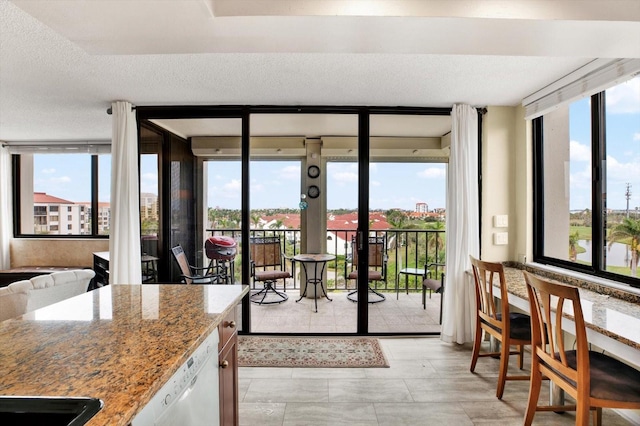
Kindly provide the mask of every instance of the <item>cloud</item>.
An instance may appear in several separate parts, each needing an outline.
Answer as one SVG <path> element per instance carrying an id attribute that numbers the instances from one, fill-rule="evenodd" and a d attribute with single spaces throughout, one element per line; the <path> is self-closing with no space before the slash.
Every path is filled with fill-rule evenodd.
<path id="1" fill-rule="evenodd" d="M 255 192 L 260 192 L 265 190 L 265 185 L 262 183 L 256 181 L 252 181 L 250 185 L 250 191 Z"/>
<path id="2" fill-rule="evenodd" d="M 633 138 L 634 141 L 640 140 L 640 133 L 634 133 Z"/>
<path id="3" fill-rule="evenodd" d="M 152 181 L 156 181 L 158 180 L 157 173 L 153 173 L 147 172 L 149 173 L 144 173 L 141 175 L 141 179 L 143 180 Z"/>
<path id="4" fill-rule="evenodd" d="M 299 164 L 297 165 L 292 165 L 284 167 L 279 170 L 278 175 L 281 179 L 299 179 L 300 177 L 300 166 Z"/>
<path id="5" fill-rule="evenodd" d="M 589 146 L 581 144 L 574 140 L 570 140 L 570 161 L 582 161 L 591 162 L 591 150 Z"/>
<path id="6" fill-rule="evenodd" d="M 217 198 L 235 199 L 239 199 L 241 194 L 241 180 L 233 179 L 224 183 L 220 186 L 214 186 L 209 188 L 209 202 L 215 205 L 220 204 L 215 202 Z"/>
<path id="7" fill-rule="evenodd" d="M 232 180 L 224 184 L 223 187 L 226 190 L 241 190 L 241 181 L 237 179 L 232 179 Z"/>
<path id="8" fill-rule="evenodd" d="M 378 187 L 382 185 L 381 182 L 377 181 L 371 181 L 370 184 L 372 186 Z"/>
<path id="9" fill-rule="evenodd" d="M 70 177 L 66 176 L 61 176 L 63 177 L 50 178 L 48 181 L 53 184 L 64 184 L 68 183 L 72 181 Z"/>
<path id="10" fill-rule="evenodd" d="M 607 156 L 607 162 L 606 166 L 607 170 L 608 185 L 610 186 L 615 182 L 621 183 L 626 182 L 635 182 L 640 181 L 640 169 L 638 166 L 638 161 L 631 158 L 629 158 L 630 162 L 623 163 L 611 156 Z"/>
<path id="11" fill-rule="evenodd" d="M 606 107 L 608 113 L 619 114 L 640 113 L 640 75 L 626 82 L 613 87 L 606 91 Z"/>
<path id="12" fill-rule="evenodd" d="M 41 173 L 46 174 L 52 174 L 56 172 L 56 169 L 54 168 L 46 168 L 42 170 Z"/>
<path id="13" fill-rule="evenodd" d="M 429 167 L 419 172 L 418 171 L 417 175 L 422 178 L 431 179 L 442 179 L 446 178 L 446 170 L 445 168 L 437 167 Z"/>
<path id="14" fill-rule="evenodd" d="M 332 178 L 339 183 L 343 184 L 348 183 L 358 182 L 358 174 L 353 172 L 336 172 L 332 174 Z"/>

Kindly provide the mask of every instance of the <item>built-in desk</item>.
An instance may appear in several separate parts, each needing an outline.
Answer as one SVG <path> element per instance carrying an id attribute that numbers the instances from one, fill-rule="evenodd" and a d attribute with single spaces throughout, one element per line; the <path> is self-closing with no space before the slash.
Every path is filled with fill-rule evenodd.
<path id="1" fill-rule="evenodd" d="M 640 368 L 640 304 L 634 300 L 634 295 L 629 294 L 629 300 L 625 300 L 593 291 L 578 285 L 587 333 L 589 342 L 618 357 Z M 505 267 L 505 276 L 507 283 L 510 304 L 526 312 L 531 312 L 523 273 L 519 268 Z M 575 325 L 571 313 L 565 312 L 563 316 L 563 327 L 568 333 L 575 334 Z M 555 278 L 538 270 L 529 270 L 529 272 L 543 276 L 548 279 Z M 500 296 L 499 290 L 495 295 Z M 574 282 L 569 284 L 579 284 Z"/>
<path id="2" fill-rule="evenodd" d="M 592 290 L 596 285 L 579 279 L 526 266 L 527 271 L 542 277 L 578 287 L 588 341 L 601 349 L 635 367 L 640 368 L 640 302 L 638 296 L 613 289 L 603 289 L 603 291 L 620 292 L 620 297 L 600 293 Z M 521 269 L 512 267 L 505 267 L 504 271 L 510 305 L 529 313 L 531 310 L 524 275 Z M 567 333 L 575 335 L 575 324 L 569 304 L 565 304 L 565 311 L 563 312 L 562 327 Z M 563 405 L 564 397 L 564 392 L 551 381 L 550 386 L 550 405 Z M 632 412 L 622 415 L 634 424 L 640 421 L 640 415 Z M 495 296 L 500 297 L 500 289 L 496 286 Z"/>

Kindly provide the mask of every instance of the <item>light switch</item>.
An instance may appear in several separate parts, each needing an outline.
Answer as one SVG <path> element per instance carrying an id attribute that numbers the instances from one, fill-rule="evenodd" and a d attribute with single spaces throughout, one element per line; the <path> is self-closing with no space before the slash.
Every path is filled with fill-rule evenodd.
<path id="1" fill-rule="evenodd" d="M 498 232 L 493 234 L 494 245 L 507 245 L 508 243 L 508 232 Z"/>
<path id="2" fill-rule="evenodd" d="M 508 215 L 496 215 L 492 218 L 494 218 L 494 227 L 499 228 L 508 227 Z"/>

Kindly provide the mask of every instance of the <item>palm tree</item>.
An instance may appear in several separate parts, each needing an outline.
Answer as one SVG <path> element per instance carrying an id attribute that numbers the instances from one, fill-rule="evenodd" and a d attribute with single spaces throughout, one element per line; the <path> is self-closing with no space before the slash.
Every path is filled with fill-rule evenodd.
<path id="1" fill-rule="evenodd" d="M 610 248 L 614 242 L 618 242 L 630 245 L 631 257 L 631 277 L 637 277 L 637 270 L 638 260 L 640 256 L 640 220 L 636 220 L 629 218 L 624 218 L 622 223 L 615 226 L 611 231 L 608 238 L 609 240 L 608 247 Z"/>
<path id="2" fill-rule="evenodd" d="M 257 229 L 260 222 L 261 217 L 260 215 L 256 213 L 252 213 L 251 216 L 251 222 L 254 226 L 252 227 L 255 229 Z"/>
<path id="3" fill-rule="evenodd" d="M 393 229 L 402 229 L 405 227 L 407 220 L 406 214 L 400 211 L 395 210 L 391 210 L 386 213 L 388 223 L 392 226 Z"/>
<path id="4" fill-rule="evenodd" d="M 443 234 L 440 232 L 431 232 L 428 246 L 429 249 L 435 251 L 435 250 L 442 251 L 444 246 L 444 242 L 441 236 Z M 436 231 L 443 231 L 445 226 L 443 222 L 438 221 L 428 226 L 427 230 L 428 229 Z"/>
<path id="5" fill-rule="evenodd" d="M 579 238 L 579 232 L 576 230 L 574 233 L 569 235 L 569 260 L 575 262 L 577 259 L 577 254 L 578 250 L 577 250 Z"/>
<path id="6" fill-rule="evenodd" d="M 282 220 L 279 219 L 270 225 L 271 230 L 272 229 L 280 229 L 282 228 L 284 224 Z"/>

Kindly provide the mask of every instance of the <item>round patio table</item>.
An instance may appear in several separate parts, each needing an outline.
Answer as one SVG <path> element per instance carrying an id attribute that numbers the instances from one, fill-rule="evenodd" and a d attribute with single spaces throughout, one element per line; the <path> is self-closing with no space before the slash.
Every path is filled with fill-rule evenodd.
<path id="1" fill-rule="evenodd" d="M 328 296 L 322 282 L 322 278 L 327 262 L 336 259 L 336 256 L 331 254 L 298 254 L 293 257 L 293 260 L 301 263 L 306 277 L 306 285 L 301 297 L 295 302 L 298 302 L 306 296 L 309 285 L 314 285 L 314 292 L 315 312 L 318 312 L 317 304 L 318 296 L 317 288 L 320 284 L 322 294 L 327 300 L 332 301 Z M 313 277 L 308 273 L 312 266 L 313 268 Z"/>

